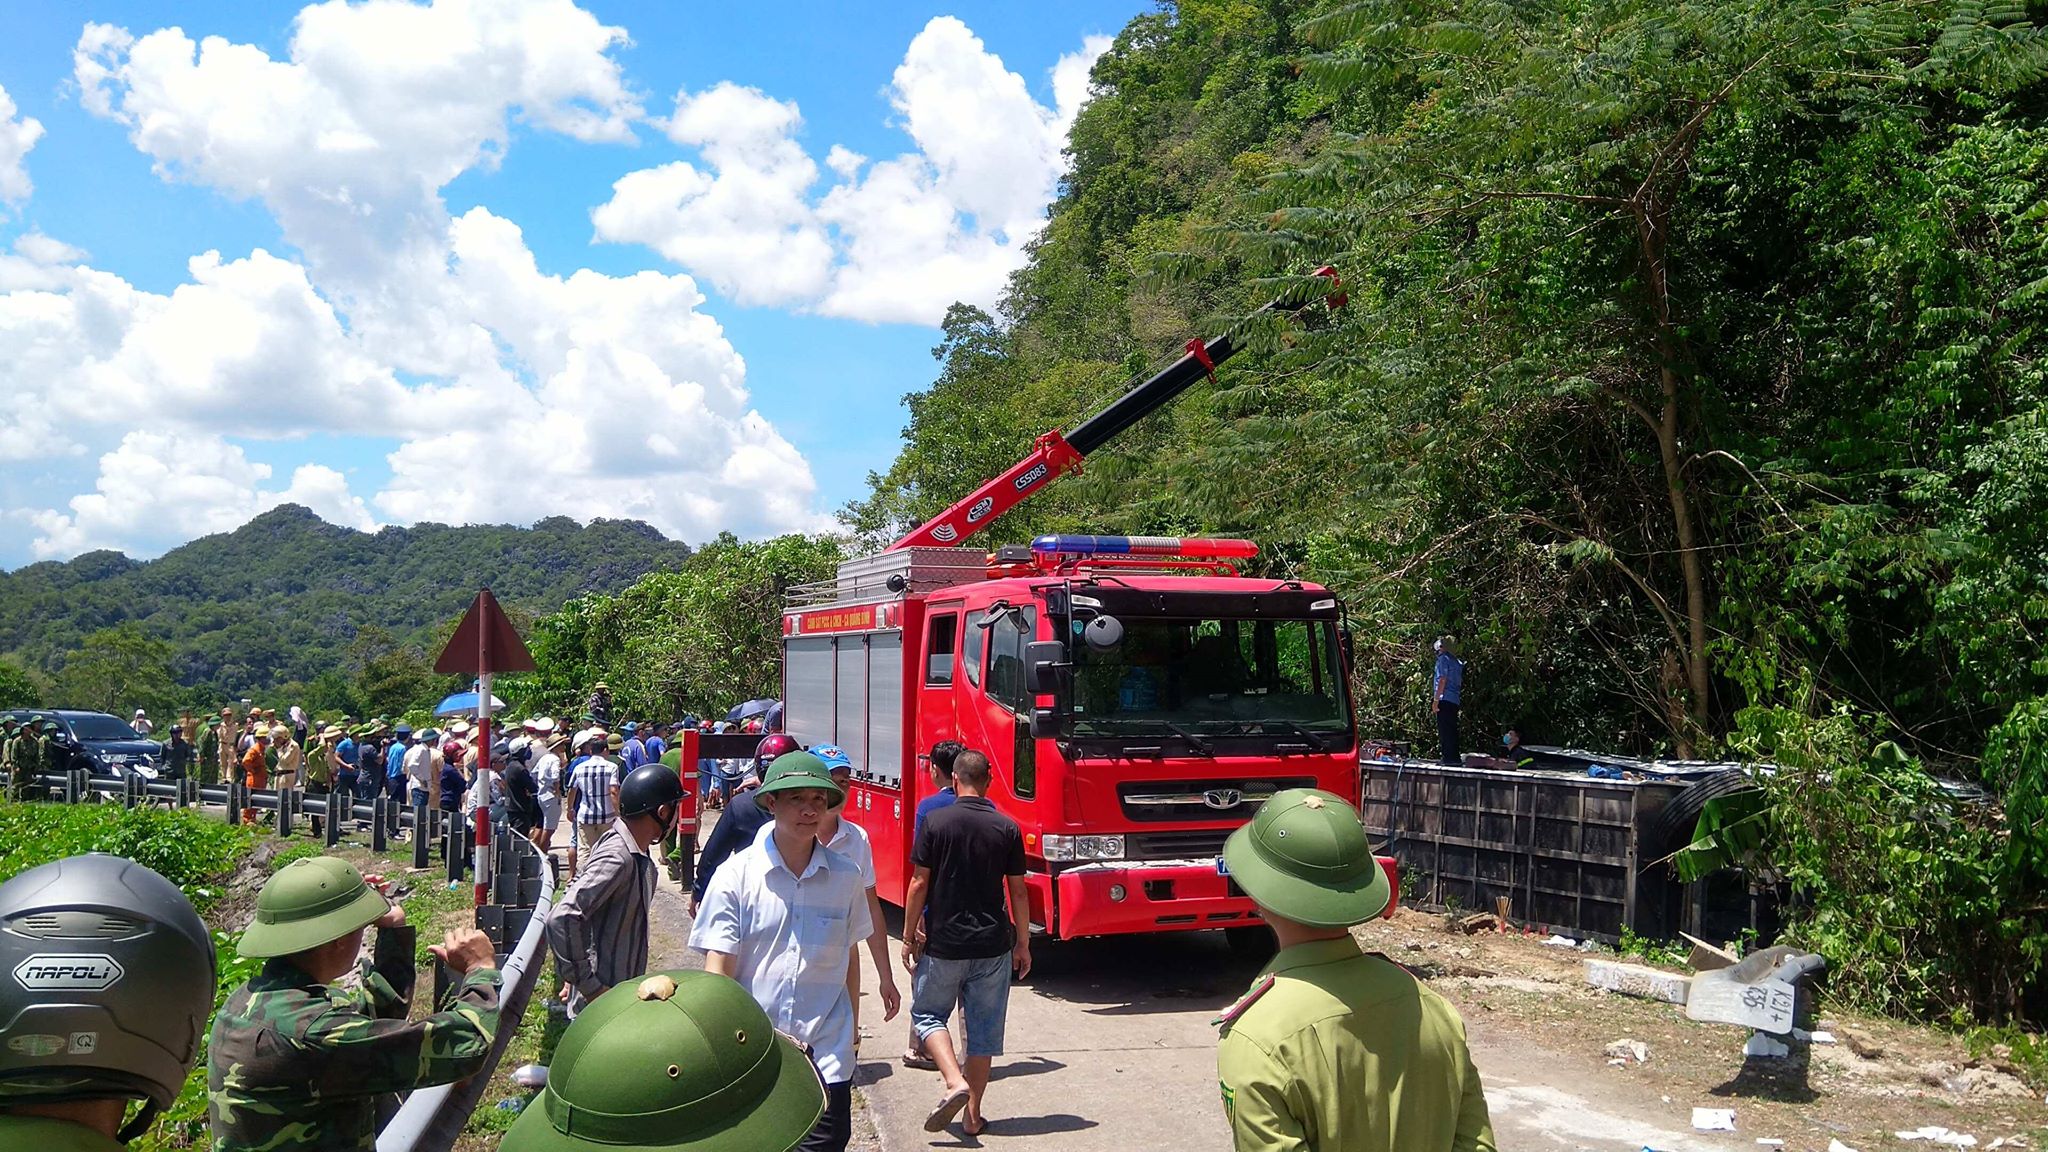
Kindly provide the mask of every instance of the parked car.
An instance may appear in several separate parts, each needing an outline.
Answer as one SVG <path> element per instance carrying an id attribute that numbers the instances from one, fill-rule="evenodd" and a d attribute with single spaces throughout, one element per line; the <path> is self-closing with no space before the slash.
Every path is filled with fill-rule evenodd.
<path id="1" fill-rule="evenodd" d="M 156 779 L 163 762 L 163 747 L 161 743 L 143 736 L 118 717 L 100 712 L 72 710 L 12 709 L 0 714 L 34 722 L 52 718 L 59 724 L 59 740 L 70 752 L 72 765 L 86 768 L 95 775 L 112 777 L 135 775 L 151 780 Z"/>

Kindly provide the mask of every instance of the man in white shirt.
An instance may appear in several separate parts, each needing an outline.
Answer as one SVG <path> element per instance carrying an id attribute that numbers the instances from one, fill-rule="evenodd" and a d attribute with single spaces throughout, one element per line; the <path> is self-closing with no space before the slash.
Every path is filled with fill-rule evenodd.
<path id="1" fill-rule="evenodd" d="M 874 929 L 859 865 L 817 841 L 825 817 L 844 802 L 844 794 L 817 756 L 794 751 L 775 760 L 759 790 L 774 819 L 760 840 L 732 856 L 713 876 L 697 914 L 689 944 L 706 953 L 706 970 L 734 978 L 746 988 L 779 1030 L 810 1046 L 828 1097 L 823 1117 L 799 1148 L 805 1152 L 843 1152 L 850 1138 L 850 1089 L 854 1070 L 854 1019 L 845 976 L 853 948 Z"/>
<path id="2" fill-rule="evenodd" d="M 886 1020 L 895 1018 L 902 1002 L 889 960 L 887 929 L 879 899 L 871 844 L 867 832 L 852 821 L 843 819 L 844 807 L 829 810 L 821 824 L 819 839 L 825 846 L 855 861 L 861 873 L 873 926 L 866 942 L 878 971 Z M 809 749 L 826 766 L 834 783 L 844 792 L 851 785 L 853 765 L 848 754 L 837 745 L 821 744 Z M 847 986 L 853 1003 L 856 1043 L 858 1047 L 861 976 L 860 956 L 858 947 L 849 956 Z"/>
<path id="3" fill-rule="evenodd" d="M 403 761 L 403 770 L 409 782 L 409 804 L 416 808 L 424 802 L 429 809 L 438 809 L 440 778 L 443 760 L 439 745 L 439 734 L 434 728 L 425 728 L 417 734 L 413 746 L 406 751 Z"/>

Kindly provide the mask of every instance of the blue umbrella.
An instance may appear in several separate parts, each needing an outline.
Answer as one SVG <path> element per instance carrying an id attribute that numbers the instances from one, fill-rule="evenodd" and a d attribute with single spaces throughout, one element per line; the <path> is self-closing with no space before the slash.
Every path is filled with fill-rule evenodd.
<path id="1" fill-rule="evenodd" d="M 777 700 L 763 698 L 748 701 L 731 709 L 725 718 L 729 721 L 740 721 L 766 712 L 781 703 Z"/>
<path id="2" fill-rule="evenodd" d="M 479 694 L 476 689 L 451 695 L 443 699 L 435 708 L 434 715 L 438 717 L 459 716 L 473 716 L 477 713 Z M 507 705 L 493 694 L 490 701 L 492 713 L 503 710 Z"/>

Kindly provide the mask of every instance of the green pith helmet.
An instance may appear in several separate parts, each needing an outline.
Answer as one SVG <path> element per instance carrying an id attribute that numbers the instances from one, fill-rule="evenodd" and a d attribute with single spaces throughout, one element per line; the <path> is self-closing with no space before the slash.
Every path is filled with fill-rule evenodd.
<path id="1" fill-rule="evenodd" d="M 1248 823 L 1231 833 L 1222 856 L 1233 880 L 1259 905 L 1289 920 L 1315 927 L 1346 927 L 1369 920 L 1384 911 L 1392 896 L 1389 880 L 1373 854 L 1357 810 L 1336 794 L 1314 789 L 1287 789 L 1272 796 Z"/>
<path id="2" fill-rule="evenodd" d="M 824 1090 L 814 1066 L 795 1042 L 777 1033 L 748 992 L 733 980 L 706 972 L 677 970 L 611 989 L 588 1006 L 561 1037 L 544 1091 L 525 1108 L 498 1146 L 501 1152 L 786 1152 L 807 1137 L 824 1110 Z"/>
<path id="3" fill-rule="evenodd" d="M 269 879 L 259 895 L 254 919 L 242 938 L 237 951 L 244 957 L 265 958 L 291 955 L 341 938 L 376 921 L 390 906 L 384 895 L 366 883 L 355 867 L 338 858 L 323 856 L 295 860 Z"/>
<path id="4" fill-rule="evenodd" d="M 831 777 L 829 769 L 823 761 L 809 752 L 798 751 L 784 754 L 771 763 L 758 791 L 764 793 L 817 787 L 830 795 L 829 807 L 837 810 L 844 802 L 844 790 Z"/>

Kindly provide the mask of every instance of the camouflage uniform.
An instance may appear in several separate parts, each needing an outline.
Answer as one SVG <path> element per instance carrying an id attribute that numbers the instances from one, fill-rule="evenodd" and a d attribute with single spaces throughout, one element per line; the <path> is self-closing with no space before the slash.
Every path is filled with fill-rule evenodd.
<path id="1" fill-rule="evenodd" d="M 5 798 L 10 801 L 22 800 L 24 791 L 21 775 L 17 770 L 17 750 L 21 742 L 14 721 L 8 721 L 0 727 L 0 770 L 8 775 Z"/>
<path id="2" fill-rule="evenodd" d="M 292 1149 L 372 1149 L 379 1108 L 391 1093 L 459 1080 L 481 1070 L 490 1050 L 498 1018 L 500 974 L 494 967 L 473 971 L 452 989 L 449 1010 L 417 1021 L 406 1021 L 414 978 L 415 928 L 377 929 L 374 964 L 364 964 L 361 991 L 318 984 L 286 958 L 269 959 L 261 973 L 230 996 L 216 1017 L 208 1049 L 209 1116 L 214 1152 Z"/>
<path id="3" fill-rule="evenodd" d="M 219 783 L 220 727 L 216 721 L 210 719 L 203 727 L 196 743 L 196 766 L 200 782 L 205 785 L 215 785 Z"/>

